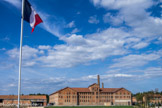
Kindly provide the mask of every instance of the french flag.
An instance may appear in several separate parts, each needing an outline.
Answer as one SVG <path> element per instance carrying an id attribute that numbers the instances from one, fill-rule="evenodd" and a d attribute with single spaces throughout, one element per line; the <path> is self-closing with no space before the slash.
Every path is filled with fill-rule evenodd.
<path id="1" fill-rule="evenodd" d="M 32 31 L 33 33 L 34 29 L 36 26 L 37 25 L 43 22 L 39 15 L 38 15 L 31 5 L 27 0 L 25 0 L 24 7 L 24 20 L 30 23 L 31 28 L 32 26 Z"/>

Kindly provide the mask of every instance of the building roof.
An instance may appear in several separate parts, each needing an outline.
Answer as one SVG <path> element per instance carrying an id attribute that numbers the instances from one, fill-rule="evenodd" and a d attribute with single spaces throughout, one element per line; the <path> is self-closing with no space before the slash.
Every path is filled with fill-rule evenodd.
<path id="1" fill-rule="evenodd" d="M 65 88 L 58 90 L 55 92 L 49 95 L 52 95 L 61 91 L 68 88 L 72 89 L 69 87 L 65 87 Z"/>
<path id="2" fill-rule="evenodd" d="M 71 88 L 77 92 L 90 92 L 89 88 Z"/>
<path id="3" fill-rule="evenodd" d="M 38 95 L 40 96 L 36 95 L 24 95 L 19 97 L 21 98 L 19 99 L 46 99 L 46 96 L 44 95 Z M 0 95 L 0 99 L 16 99 L 14 100 L 18 99 L 18 96 L 17 95 Z"/>
<path id="4" fill-rule="evenodd" d="M 59 90 L 49 95 L 51 95 L 57 93 L 65 89 L 69 88 L 77 92 L 91 92 L 89 88 L 74 88 L 66 87 L 64 88 Z M 107 93 L 105 92 L 111 93 L 116 92 L 121 89 L 123 88 L 100 88 L 100 92 L 105 93 L 103 92 Z"/>
<path id="5" fill-rule="evenodd" d="M 100 88 L 101 92 L 115 92 L 121 89 L 122 88 Z"/>

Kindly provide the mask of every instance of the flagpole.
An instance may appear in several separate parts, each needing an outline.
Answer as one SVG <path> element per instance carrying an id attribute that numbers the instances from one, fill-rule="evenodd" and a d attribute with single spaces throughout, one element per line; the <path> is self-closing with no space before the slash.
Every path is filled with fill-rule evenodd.
<path id="1" fill-rule="evenodd" d="M 23 26 L 24 12 L 24 0 L 22 0 L 22 10 L 21 23 L 21 30 L 20 43 L 20 49 L 19 62 L 19 74 L 18 87 L 18 108 L 20 108 L 20 102 L 21 88 L 21 71 L 22 57 L 22 49 L 23 35 Z"/>

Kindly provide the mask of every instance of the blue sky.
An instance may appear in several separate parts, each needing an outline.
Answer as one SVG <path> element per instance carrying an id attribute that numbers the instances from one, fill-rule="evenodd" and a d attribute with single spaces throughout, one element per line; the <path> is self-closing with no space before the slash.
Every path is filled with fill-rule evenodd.
<path id="1" fill-rule="evenodd" d="M 57 90 L 68 86 L 71 87 L 87 87 L 91 84 L 97 82 L 97 75 L 99 74 L 101 78 L 101 82 L 104 82 L 106 88 L 115 88 L 124 87 L 133 93 L 151 90 L 158 88 L 161 92 L 162 88 L 161 84 L 162 80 L 162 15 L 161 17 L 162 9 L 162 0 L 83 0 L 29 0 L 33 7 L 44 21 L 34 29 L 36 30 L 31 34 L 31 28 L 29 24 L 24 21 L 23 50 L 22 81 L 22 94 L 37 93 L 45 93 L 50 94 Z M 21 0 L 0 0 L 0 11 L 1 15 L 0 20 L 0 83 L 0 94 L 17 94 L 18 72 L 19 51 L 21 16 Z"/>

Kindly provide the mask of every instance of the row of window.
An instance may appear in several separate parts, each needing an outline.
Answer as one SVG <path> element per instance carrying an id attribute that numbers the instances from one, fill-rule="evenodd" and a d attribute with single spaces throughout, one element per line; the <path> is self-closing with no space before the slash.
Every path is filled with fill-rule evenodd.
<path id="1" fill-rule="evenodd" d="M 80 102 L 90 102 L 90 100 L 80 100 Z"/>
<path id="2" fill-rule="evenodd" d="M 110 100 L 100 100 L 100 102 L 110 102 Z"/>
<path id="3" fill-rule="evenodd" d="M 130 96 L 115 96 L 115 98 L 130 98 Z"/>
<path id="4" fill-rule="evenodd" d="M 71 98 L 69 97 L 75 98 L 78 96 L 66 96 L 66 98 Z M 63 98 L 63 96 L 59 96 L 59 98 Z"/>
<path id="5" fill-rule="evenodd" d="M 91 96 L 78 96 L 81 98 L 91 98 Z"/>
<path id="6" fill-rule="evenodd" d="M 100 98 L 113 98 L 113 96 L 100 96 Z"/>
<path id="7" fill-rule="evenodd" d="M 119 92 L 121 93 L 116 93 L 116 95 L 120 94 L 121 95 L 130 95 L 130 93 L 123 93 Z"/>
<path id="8" fill-rule="evenodd" d="M 110 102 L 110 100 L 101 100 L 98 102 Z M 90 102 L 90 100 L 80 100 L 80 102 Z M 94 102 L 95 102 L 95 100 L 91 100 Z"/>
<path id="9" fill-rule="evenodd" d="M 90 94 L 94 95 L 94 92 L 84 92 L 82 93 L 78 93 L 81 95 L 92 95 Z M 123 93 L 119 92 L 121 93 L 115 93 L 117 95 L 130 95 L 130 93 Z M 68 92 L 64 94 L 71 95 L 73 94 L 74 95 L 77 93 L 74 92 L 70 93 L 72 92 Z M 113 93 L 100 93 L 100 95 L 108 95 L 113 94 Z M 97 93 L 98 95 L 98 92 Z"/>
<path id="10" fill-rule="evenodd" d="M 70 102 L 70 100 L 65 100 L 65 102 Z"/>
<path id="11" fill-rule="evenodd" d="M 86 98 L 91 99 L 93 97 L 89 96 L 79 96 L 79 98 Z M 113 98 L 113 96 L 99 96 L 101 98 Z M 72 97 L 73 98 L 77 98 L 77 96 L 66 96 L 67 99 L 70 99 Z M 59 96 L 59 98 L 63 98 L 63 96 Z M 115 98 L 120 98 L 117 96 L 115 96 Z M 130 98 L 130 96 L 127 96 L 127 98 Z M 99 97 L 97 96 L 96 96 L 97 99 Z M 119 97 L 122 98 L 122 96 Z M 124 97 L 125 99 L 125 96 Z"/>
<path id="12" fill-rule="evenodd" d="M 84 93 L 79 93 L 79 95 L 94 95 L 94 92 L 82 92 Z"/>
<path id="13" fill-rule="evenodd" d="M 72 92 L 67 92 L 64 94 L 71 95 L 71 94 L 75 95 L 77 93 L 74 92 L 70 93 Z"/>

